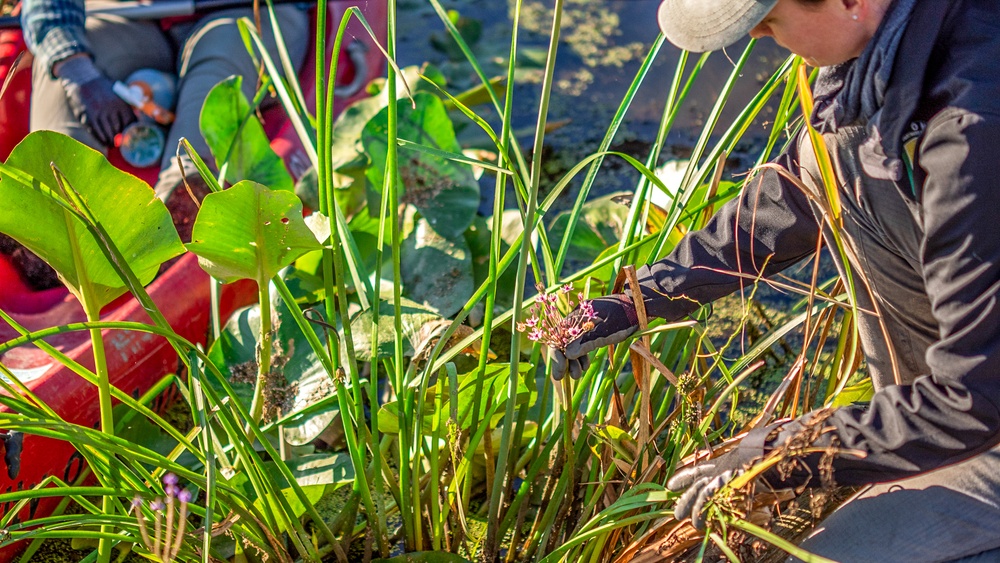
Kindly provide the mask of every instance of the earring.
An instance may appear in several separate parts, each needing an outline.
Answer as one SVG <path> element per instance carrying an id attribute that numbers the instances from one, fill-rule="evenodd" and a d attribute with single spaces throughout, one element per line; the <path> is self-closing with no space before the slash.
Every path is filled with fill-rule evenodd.
<path id="1" fill-rule="evenodd" d="M 859 18 L 858 14 L 852 14 L 852 20 L 857 21 Z"/>

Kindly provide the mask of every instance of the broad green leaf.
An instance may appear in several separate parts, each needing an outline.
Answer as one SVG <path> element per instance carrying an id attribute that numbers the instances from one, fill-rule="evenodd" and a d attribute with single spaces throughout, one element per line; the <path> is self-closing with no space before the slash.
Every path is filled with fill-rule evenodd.
<path id="1" fill-rule="evenodd" d="M 321 246 L 302 218 L 302 207 L 297 197 L 289 192 L 270 190 L 257 182 L 243 181 L 224 191 L 207 195 L 194 225 L 191 242 L 187 246 L 199 259 L 200 264 L 211 275 L 227 283 L 242 279 L 252 279 L 264 284 L 280 270 L 308 251 L 319 249 Z"/>
<path id="2" fill-rule="evenodd" d="M 309 455 L 286 463 L 310 504 L 315 505 L 328 493 L 353 480 L 353 471 L 350 467 L 349 455 L 345 453 Z M 307 510 L 273 461 L 267 461 L 262 464 L 263 470 L 267 473 L 274 485 L 279 488 L 295 516 L 300 517 L 306 514 Z M 275 499 L 270 497 L 258 498 L 245 472 L 237 472 L 227 484 L 241 491 L 247 499 L 253 499 L 258 510 L 278 514 L 281 510 Z M 278 532 L 285 532 L 284 528 L 280 520 Z"/>
<path id="3" fill-rule="evenodd" d="M 382 89 L 378 94 L 356 101 L 341 112 L 334 121 L 330 142 L 330 163 L 335 197 L 344 215 L 350 217 L 359 211 L 366 201 L 365 172 L 370 163 L 361 143 L 362 132 L 370 120 L 388 105 L 387 90 Z M 421 79 L 421 73 L 432 76 L 434 81 L 444 87 L 444 78 L 431 67 L 420 68 L 412 66 L 404 68 L 398 82 L 397 95 L 406 97 L 403 79 L 416 91 L 425 90 L 429 91 L 434 88 Z M 319 201 L 315 170 L 311 168 L 296 184 L 295 191 L 310 209 L 319 209 Z"/>
<path id="4" fill-rule="evenodd" d="M 382 300 L 379 306 L 377 358 L 390 357 L 394 356 L 394 343 L 397 337 L 403 338 L 404 354 L 412 354 L 416 343 L 415 338 L 421 326 L 428 322 L 442 318 L 438 314 L 414 302 L 404 298 L 401 302 L 401 314 L 403 334 L 397 336 L 394 324 L 394 309 L 391 301 Z M 372 310 L 368 309 L 353 318 L 351 324 L 355 354 L 361 360 L 372 359 L 371 329 L 372 325 Z M 346 357 L 346 339 L 341 335 L 342 357 Z"/>
<path id="5" fill-rule="evenodd" d="M 333 485 L 338 486 L 351 483 L 355 475 L 349 452 L 330 453 L 314 454 L 299 456 L 286 462 L 297 483 L 302 486 L 319 485 Z"/>
<path id="6" fill-rule="evenodd" d="M 162 455 L 167 456 L 178 446 L 178 440 L 166 432 L 163 428 L 146 417 L 139 414 L 129 406 L 119 403 L 114 406 L 114 418 L 116 422 L 115 436 L 125 442 L 139 444 Z M 184 449 L 174 462 L 193 471 L 199 471 L 203 470 L 203 465 L 191 452 Z"/>
<path id="7" fill-rule="evenodd" d="M 286 501 L 295 517 L 301 517 L 306 514 L 307 508 L 301 501 L 292 488 L 287 488 L 281 489 L 280 493 L 284 495 Z M 323 498 L 329 488 L 325 485 L 308 485 L 302 486 L 302 490 L 310 504 L 314 506 Z M 254 505 L 259 511 L 275 514 L 281 513 L 281 509 L 276 500 L 269 496 L 265 498 L 258 498 L 254 501 Z M 277 532 L 286 532 L 284 520 L 279 520 Z"/>
<path id="8" fill-rule="evenodd" d="M 331 170 L 335 171 L 334 186 L 340 190 L 354 185 L 354 180 L 360 177 L 370 163 L 361 143 L 362 133 L 369 121 L 388 105 L 387 90 L 383 89 L 379 94 L 357 101 L 346 108 L 334 121 L 331 138 L 330 164 Z M 402 78 L 412 86 L 429 88 L 420 78 L 420 69 L 412 66 L 404 68 L 397 92 L 399 96 L 406 96 L 406 91 L 402 84 Z M 341 203 L 345 215 L 350 215 L 355 206 L 346 207 Z"/>
<path id="9" fill-rule="evenodd" d="M 0 232 L 8 234 L 51 265 L 75 294 L 80 295 L 81 284 L 92 285 L 99 306 L 106 304 L 125 292 L 125 285 L 103 253 L 99 242 L 92 236 L 83 223 L 60 205 L 66 201 L 56 183 L 52 165 L 56 166 L 105 230 L 141 283 L 146 284 L 152 281 L 162 263 L 184 251 L 166 208 L 143 181 L 114 167 L 102 154 L 64 135 L 48 131 L 38 131 L 27 136 L 17 145 L 0 171 Z M 74 245 L 78 248 L 82 260 L 78 269 L 73 252 Z M 32 185 L 22 184 L 17 178 L 23 178 Z"/>
<path id="10" fill-rule="evenodd" d="M 414 205 L 440 235 L 450 240 L 458 239 L 470 224 L 477 211 L 480 197 L 478 184 L 469 165 L 414 150 L 399 149 L 400 202 Z M 399 100 L 398 105 L 398 137 L 445 152 L 461 155 L 461 148 L 456 140 L 453 125 L 439 97 L 428 93 L 418 93 L 413 97 L 417 107 L 412 106 L 409 100 Z M 372 189 L 369 193 L 369 210 L 377 210 L 382 193 L 387 156 L 388 112 L 384 110 L 366 124 L 362 137 L 364 147 L 372 162 L 366 174 Z"/>
<path id="11" fill-rule="evenodd" d="M 347 174 L 352 170 L 363 170 L 369 163 L 361 145 L 361 138 L 362 132 L 370 119 L 376 115 L 386 106 L 387 102 L 380 96 L 363 99 L 348 106 L 335 120 L 330 141 L 331 147 L 330 161 L 331 169 L 342 174 Z M 340 188 L 343 184 L 334 183 Z"/>
<path id="12" fill-rule="evenodd" d="M 271 376 L 276 379 L 267 385 L 282 402 L 279 406 L 282 417 L 294 416 L 282 426 L 284 439 L 293 446 L 308 444 L 323 432 L 339 411 L 335 401 L 317 411 L 297 417 L 293 414 L 334 396 L 335 387 L 302 332 L 295 323 L 284 301 L 279 298 L 272 301 L 274 329 L 272 345 Z M 257 374 L 256 356 L 260 331 L 260 305 L 256 304 L 236 311 L 230 318 L 219 337 L 213 344 L 209 352 L 209 358 L 224 373 L 228 373 L 231 385 L 238 399 L 249 409 Z M 313 329 L 323 342 L 322 328 L 317 325 Z"/>
<path id="13" fill-rule="evenodd" d="M 226 180 L 233 184 L 243 180 L 250 180 L 266 185 L 272 189 L 293 191 L 294 187 L 293 181 L 282 160 L 273 150 L 261 124 L 242 90 L 242 77 L 233 75 L 213 87 L 205 101 L 200 118 L 201 130 L 220 170 L 226 164 Z"/>
<path id="14" fill-rule="evenodd" d="M 439 235 L 425 218 L 418 218 L 412 227 L 412 231 L 403 242 L 401 253 L 402 281 L 406 297 L 436 311 L 443 317 L 449 317 L 461 310 L 474 292 L 471 253 L 464 238 L 449 240 Z M 414 219 L 410 213 L 409 221 Z"/>

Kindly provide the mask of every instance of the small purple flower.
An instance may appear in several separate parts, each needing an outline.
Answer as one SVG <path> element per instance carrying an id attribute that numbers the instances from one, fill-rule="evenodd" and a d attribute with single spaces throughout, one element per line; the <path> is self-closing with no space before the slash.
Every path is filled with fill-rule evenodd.
<path id="1" fill-rule="evenodd" d="M 162 477 L 162 482 L 166 485 L 170 486 L 171 485 L 177 485 L 179 481 L 178 477 L 172 473 L 167 473 Z"/>
<path id="2" fill-rule="evenodd" d="M 132 502 L 132 506 L 137 508 L 142 506 L 143 504 L 143 499 L 139 496 L 137 496 L 133 498 Z"/>
<path id="3" fill-rule="evenodd" d="M 538 316 L 533 316 L 526 319 L 525 323 L 523 323 L 525 327 L 530 328 L 534 328 L 538 326 L 539 320 Z"/>
<path id="4" fill-rule="evenodd" d="M 564 284 L 561 289 L 562 293 L 568 293 L 572 292 L 573 288 L 573 284 Z"/>
<path id="5" fill-rule="evenodd" d="M 541 341 L 544 335 L 542 329 L 536 329 L 531 331 L 528 335 L 529 340 L 536 341 Z"/>
<path id="6" fill-rule="evenodd" d="M 192 493 L 186 489 L 182 489 L 177 495 L 178 500 L 183 503 L 189 503 L 192 499 Z"/>
<path id="7" fill-rule="evenodd" d="M 176 497 L 179 491 L 179 487 L 173 484 L 168 484 L 165 488 L 165 494 L 171 497 Z"/>
<path id="8" fill-rule="evenodd" d="M 158 497 L 150 503 L 150 508 L 155 511 L 161 511 L 165 509 L 165 505 L 163 501 Z"/>

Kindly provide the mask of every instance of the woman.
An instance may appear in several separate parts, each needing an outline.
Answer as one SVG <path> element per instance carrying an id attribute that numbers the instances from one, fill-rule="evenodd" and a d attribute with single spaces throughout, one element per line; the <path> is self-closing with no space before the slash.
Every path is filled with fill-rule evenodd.
<path id="1" fill-rule="evenodd" d="M 772 38 L 822 71 L 815 86 L 816 106 L 811 122 L 823 133 L 841 184 L 842 221 L 860 310 L 859 331 L 876 392 L 869 405 L 820 411 L 751 433 L 735 451 L 677 473 L 667 486 L 682 493 L 675 512 L 704 527 L 703 508 L 712 495 L 754 461 L 810 428 L 819 429 L 812 444 L 862 453 L 834 457 L 832 479 L 838 485 L 865 486 L 858 496 L 832 515 L 802 545 L 806 550 L 839 561 L 1000 561 L 1000 363 L 1000 244 L 996 215 L 1000 207 L 1000 180 L 994 169 L 1000 145 L 1000 15 L 995 2 L 979 0 L 663 0 L 658 19 L 667 38 L 682 48 L 697 51 L 719 49 L 744 35 Z M 726 205 L 704 230 L 688 235 L 667 258 L 638 270 L 647 312 L 673 321 L 740 287 L 742 278 L 772 275 L 813 253 L 820 235 L 832 245 L 829 225 L 809 196 L 772 170 L 749 183 L 744 195 Z M 593 301 L 600 320 L 595 329 L 553 356 L 556 373 L 579 374 L 587 365 L 587 352 L 620 341 L 636 330 L 635 308 L 626 295 L 613 295 Z M 802 180 L 817 198 L 823 194 L 812 148 L 803 133 L 775 162 Z M 820 454 L 799 458 L 794 471 L 769 470 L 763 477 L 771 487 L 821 486 Z"/>

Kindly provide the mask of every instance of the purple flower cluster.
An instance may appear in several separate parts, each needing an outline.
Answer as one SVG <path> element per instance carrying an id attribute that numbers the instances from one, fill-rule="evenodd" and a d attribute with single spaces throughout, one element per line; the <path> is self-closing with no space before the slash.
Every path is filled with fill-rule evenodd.
<path id="1" fill-rule="evenodd" d="M 539 295 L 537 300 L 530 311 L 530 316 L 525 322 L 517 323 L 517 331 L 527 334 L 529 339 L 549 347 L 564 350 L 568 344 L 594 327 L 593 320 L 596 316 L 591 302 L 585 299 L 583 292 L 577 294 L 578 305 L 567 315 L 563 316 L 558 306 L 559 297 L 564 295 L 571 308 L 575 305 L 569 295 L 573 290 L 573 286 L 567 283 L 556 293 L 546 293 L 543 286 L 538 286 Z"/>
<path id="2" fill-rule="evenodd" d="M 162 563 L 168 563 L 175 560 L 182 546 L 187 520 L 188 511 L 187 506 L 192 499 L 190 490 L 179 488 L 178 477 L 172 473 L 167 473 L 162 479 L 166 500 L 156 497 L 148 506 L 153 512 L 154 534 L 152 540 L 149 535 L 143 510 L 143 499 L 137 495 L 132 502 L 135 512 L 143 544 L 156 560 Z"/>

